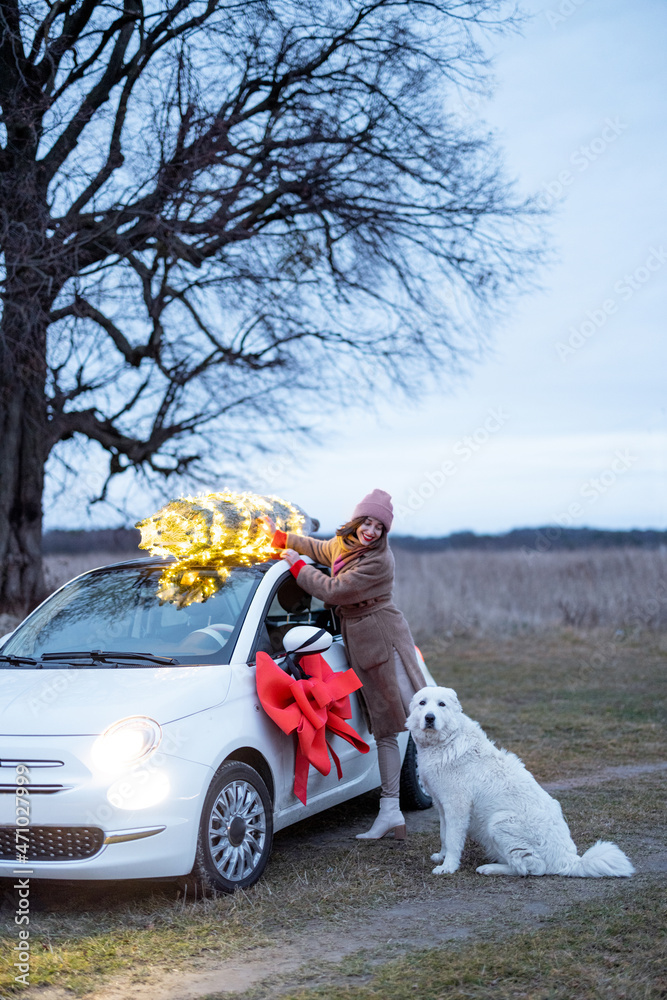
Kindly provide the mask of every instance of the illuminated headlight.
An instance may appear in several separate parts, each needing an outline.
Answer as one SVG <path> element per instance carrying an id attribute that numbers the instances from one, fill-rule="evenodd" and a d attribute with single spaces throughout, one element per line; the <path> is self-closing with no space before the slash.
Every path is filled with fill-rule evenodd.
<path id="1" fill-rule="evenodd" d="M 152 761 L 146 768 L 142 767 L 137 768 L 127 775 L 122 775 L 115 780 L 107 792 L 107 799 L 114 808 L 135 811 L 152 807 L 163 801 L 168 795 L 170 791 L 170 783 L 168 775 L 163 771 L 154 766 Z"/>
<path id="2" fill-rule="evenodd" d="M 142 716 L 134 716 L 116 722 L 101 734 L 95 742 L 92 749 L 93 762 L 98 769 L 107 772 L 116 772 L 146 761 L 157 749 L 161 741 L 162 733 L 159 724 L 151 718 Z"/>

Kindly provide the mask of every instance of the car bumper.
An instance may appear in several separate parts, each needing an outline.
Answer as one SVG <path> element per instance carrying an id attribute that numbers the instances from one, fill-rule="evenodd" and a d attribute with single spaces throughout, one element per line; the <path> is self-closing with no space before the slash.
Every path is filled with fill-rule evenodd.
<path id="1" fill-rule="evenodd" d="M 61 767 L 31 767 L 27 795 L 14 789 L 3 766 L 0 820 L 2 847 L 0 877 L 14 878 L 21 869 L 23 877 L 51 879 L 126 879 L 179 876 L 189 873 L 193 867 L 201 808 L 213 772 L 208 766 L 159 752 L 144 765 L 124 774 L 100 775 L 89 765 L 90 738 L 82 737 L 56 740 L 44 739 L 38 744 L 13 738 L 11 747 L 0 746 L 0 758 L 32 761 L 61 760 Z"/>

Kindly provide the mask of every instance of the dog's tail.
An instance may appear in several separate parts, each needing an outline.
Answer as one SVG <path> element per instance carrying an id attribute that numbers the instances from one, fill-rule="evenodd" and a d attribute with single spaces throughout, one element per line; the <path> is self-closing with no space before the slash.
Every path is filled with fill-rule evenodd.
<path id="1" fill-rule="evenodd" d="M 574 877 L 630 877 L 635 870 L 631 862 L 618 846 L 611 842 L 599 841 L 581 856 L 576 858 L 569 869 L 565 874 Z"/>

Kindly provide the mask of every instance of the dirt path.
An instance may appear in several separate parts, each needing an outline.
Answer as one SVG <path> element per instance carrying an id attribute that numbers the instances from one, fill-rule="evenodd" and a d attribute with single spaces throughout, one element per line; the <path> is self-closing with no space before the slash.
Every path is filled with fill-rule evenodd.
<path id="1" fill-rule="evenodd" d="M 500 912 L 504 933 L 533 924 L 573 904 L 601 898 L 617 890 L 617 879 L 554 879 L 483 879 L 468 888 L 452 890 L 451 883 L 443 878 L 441 890 L 420 900 L 417 886 L 414 897 L 351 920 L 344 931 L 328 929 L 325 923 L 311 927 L 308 935 L 290 943 L 267 947 L 249 948 L 231 960 L 194 959 L 188 971 L 174 970 L 119 976 L 88 996 L 86 1000 L 197 1000 L 210 995 L 230 997 L 260 986 L 263 1000 L 268 1000 L 305 985 L 312 987 L 332 981 L 337 963 L 361 951 L 370 964 L 385 962 L 413 949 L 438 946 L 446 942 L 476 937 L 496 929 Z M 639 775 L 667 770 L 667 761 L 656 764 L 610 767 L 593 774 L 544 784 L 549 792 L 597 785 L 612 780 L 629 780 Z M 647 842 L 635 845 L 631 855 L 639 876 L 667 872 L 667 849 Z M 438 837 L 438 823 L 433 809 L 407 815 L 409 833 L 433 832 L 434 850 Z M 26 992 L 26 996 L 41 1000 L 71 1000 L 72 993 L 55 987 Z M 313 843 L 341 842 L 342 831 L 330 830 L 311 835 Z M 389 850 L 398 847 L 387 843 Z"/>
<path id="2" fill-rule="evenodd" d="M 548 783 L 544 783 L 543 787 L 550 793 L 557 791 L 567 790 L 599 784 L 610 780 L 619 779 L 623 780 L 645 774 L 667 771 L 667 761 L 650 764 L 626 765 L 605 768 L 589 775 L 585 775 Z"/>

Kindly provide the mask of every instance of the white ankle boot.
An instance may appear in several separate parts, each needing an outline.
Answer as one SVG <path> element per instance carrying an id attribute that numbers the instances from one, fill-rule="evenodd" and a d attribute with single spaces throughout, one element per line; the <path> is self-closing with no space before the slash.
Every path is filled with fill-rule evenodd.
<path id="1" fill-rule="evenodd" d="M 368 832 L 356 835 L 356 839 L 370 840 L 382 838 L 393 829 L 394 833 L 394 839 L 405 840 L 406 836 L 405 820 L 400 810 L 398 797 L 393 798 L 381 797 L 380 802 L 380 810 L 372 826 Z"/>

